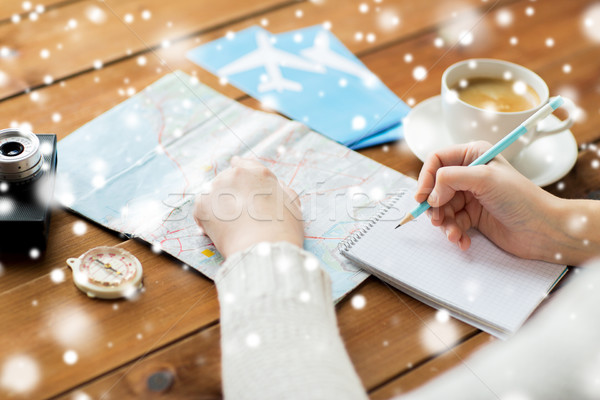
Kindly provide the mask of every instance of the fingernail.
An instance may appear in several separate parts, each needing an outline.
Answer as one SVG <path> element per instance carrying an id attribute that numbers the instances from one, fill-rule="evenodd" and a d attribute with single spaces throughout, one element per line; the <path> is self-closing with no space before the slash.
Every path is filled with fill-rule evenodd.
<path id="1" fill-rule="evenodd" d="M 427 201 L 430 205 L 434 205 L 437 204 L 439 196 L 435 190 L 433 190 L 429 195 Z"/>

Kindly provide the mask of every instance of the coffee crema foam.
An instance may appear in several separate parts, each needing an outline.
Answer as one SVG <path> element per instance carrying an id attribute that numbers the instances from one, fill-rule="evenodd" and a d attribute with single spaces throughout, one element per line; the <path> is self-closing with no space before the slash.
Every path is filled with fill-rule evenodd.
<path id="1" fill-rule="evenodd" d="M 461 81 L 451 89 L 456 91 L 460 100 L 475 107 L 487 110 L 499 112 L 518 112 L 532 109 L 540 104 L 540 99 L 537 93 L 532 87 L 521 81 L 509 80 L 493 78 L 473 78 Z"/>

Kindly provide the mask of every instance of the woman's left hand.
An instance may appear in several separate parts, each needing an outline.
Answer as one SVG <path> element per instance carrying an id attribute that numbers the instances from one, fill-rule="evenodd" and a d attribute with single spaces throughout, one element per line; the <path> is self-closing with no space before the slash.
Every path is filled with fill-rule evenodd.
<path id="1" fill-rule="evenodd" d="M 254 244 L 265 241 L 270 242 L 287 241 L 302 248 L 304 233 L 300 201 L 296 193 L 290 188 L 280 183 L 272 172 L 257 161 L 232 157 L 231 167 L 219 173 L 212 183 L 210 194 L 199 194 L 195 199 L 194 214 L 195 221 L 213 241 L 218 250 L 225 258 Z"/>

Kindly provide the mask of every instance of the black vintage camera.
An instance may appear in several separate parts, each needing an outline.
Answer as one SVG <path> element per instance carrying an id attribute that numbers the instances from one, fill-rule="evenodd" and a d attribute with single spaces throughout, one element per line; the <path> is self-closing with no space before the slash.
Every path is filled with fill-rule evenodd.
<path id="1" fill-rule="evenodd" d="M 45 249 L 48 236 L 50 217 L 50 206 L 52 201 L 57 160 L 56 143 L 56 136 L 50 134 L 36 135 L 28 131 L 17 129 L 5 129 L 0 131 L 0 252 L 18 252 Z"/>

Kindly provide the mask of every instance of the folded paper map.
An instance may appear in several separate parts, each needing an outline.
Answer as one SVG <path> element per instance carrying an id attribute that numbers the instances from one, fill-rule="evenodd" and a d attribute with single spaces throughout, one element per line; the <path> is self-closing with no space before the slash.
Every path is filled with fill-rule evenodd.
<path id="1" fill-rule="evenodd" d="M 203 192 L 218 173 L 227 168 L 233 155 L 256 158 L 271 169 L 282 182 L 290 186 L 300 195 L 306 227 L 304 247 L 318 257 L 332 278 L 334 298 L 339 299 L 363 281 L 367 275 L 338 253 L 336 248 L 339 242 L 360 227 L 375 211 L 380 203 L 401 188 L 414 187 L 414 181 L 311 130 L 307 126 L 280 116 L 251 109 L 218 93 L 180 71 L 168 75 L 82 127 L 59 142 L 60 162 L 58 168 L 56 196 L 61 203 L 78 213 L 110 229 L 139 238 L 170 254 L 212 279 L 223 260 L 208 236 L 202 235 L 192 216 L 193 198 Z"/>

